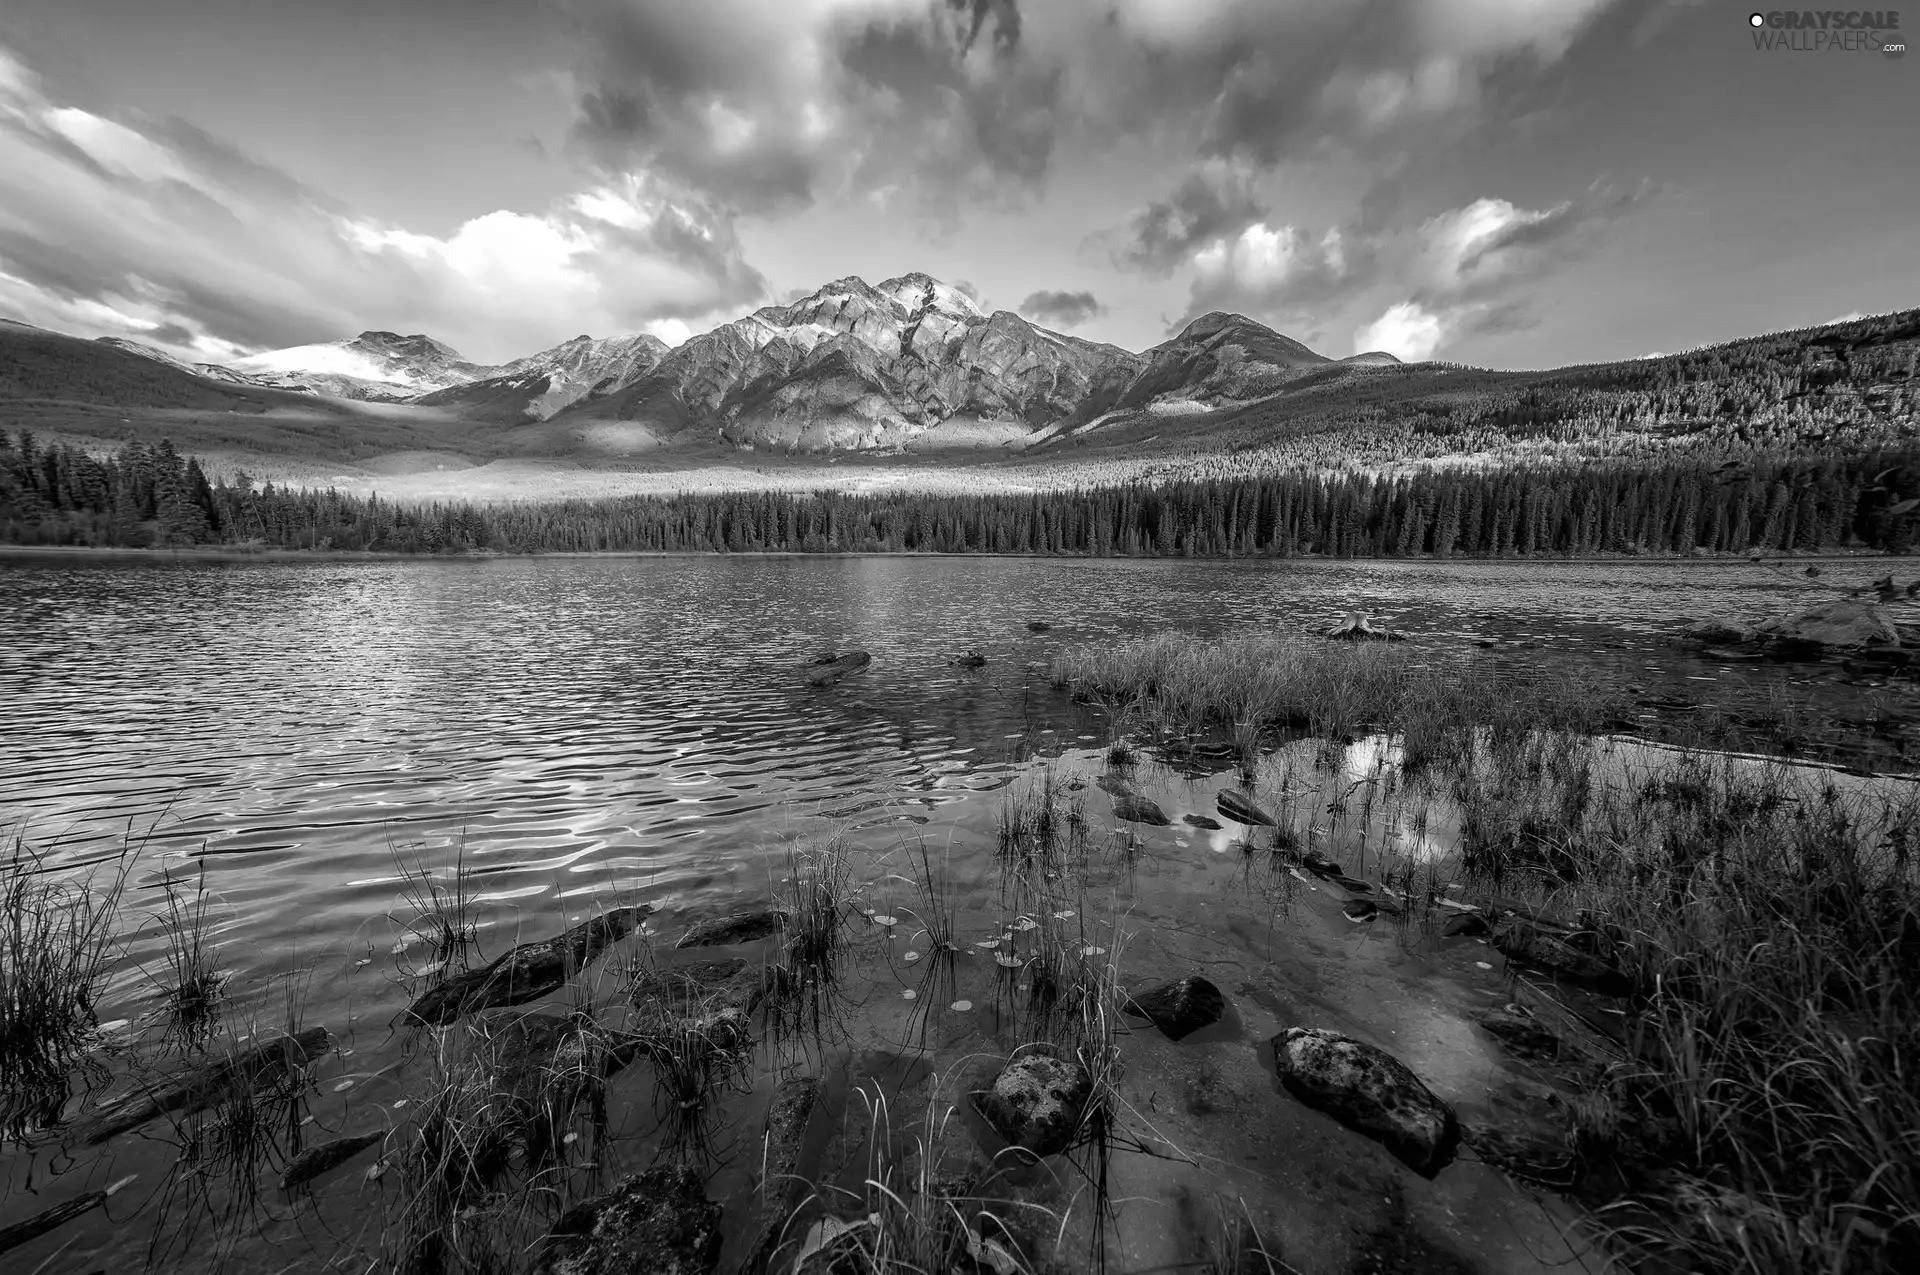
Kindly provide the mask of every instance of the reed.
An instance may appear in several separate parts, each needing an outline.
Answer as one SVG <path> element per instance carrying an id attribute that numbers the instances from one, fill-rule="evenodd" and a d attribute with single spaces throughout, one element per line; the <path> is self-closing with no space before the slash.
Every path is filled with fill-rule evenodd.
<path id="1" fill-rule="evenodd" d="M 70 1071 L 84 1063 L 103 980 L 122 946 L 116 923 L 133 861 L 133 847 L 79 871 L 66 869 L 16 831 L 0 871 L 0 1138 L 16 1138 L 57 1121 L 71 1092 Z"/>

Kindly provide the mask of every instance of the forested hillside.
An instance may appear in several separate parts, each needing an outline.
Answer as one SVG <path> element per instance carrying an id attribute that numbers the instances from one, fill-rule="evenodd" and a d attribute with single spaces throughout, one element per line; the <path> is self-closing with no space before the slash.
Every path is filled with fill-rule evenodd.
<path id="1" fill-rule="evenodd" d="M 1912 548 L 1920 520 L 1920 447 L 1814 459 L 1779 458 L 1755 461 L 1565 461 L 1507 469 L 1433 468 L 1396 474 L 1288 472 L 1256 477 L 974 496 L 736 493 L 483 506 L 459 503 L 409 507 L 373 498 L 209 479 L 198 462 L 166 445 L 129 445 L 109 460 L 0 431 L 0 540 L 23 544 L 180 545 L 234 543 L 415 553 L 615 551 L 859 551 L 1181 556 L 1518 556 Z"/>

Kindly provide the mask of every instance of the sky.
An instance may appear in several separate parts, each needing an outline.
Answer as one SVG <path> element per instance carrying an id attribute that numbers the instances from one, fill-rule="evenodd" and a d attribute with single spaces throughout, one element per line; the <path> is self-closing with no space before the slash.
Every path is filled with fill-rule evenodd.
<path id="1" fill-rule="evenodd" d="M 1335 357 L 1368 350 L 1517 369 L 1621 359 L 1920 304 L 1920 52 L 1893 59 L 1878 44 L 1920 28 L 1920 3 L 1900 28 L 1833 49 L 1758 49 L 1749 9 L 1725 0 L 175 0 L 6 0 L 0 7 L 0 315 L 88 337 L 119 335 L 213 362 L 378 329 L 433 335 L 480 363 L 504 362 L 577 336 L 649 331 L 671 342 L 851 274 L 873 281 L 921 270 L 1056 330 L 1143 350 L 1214 309 L 1243 313 Z"/>

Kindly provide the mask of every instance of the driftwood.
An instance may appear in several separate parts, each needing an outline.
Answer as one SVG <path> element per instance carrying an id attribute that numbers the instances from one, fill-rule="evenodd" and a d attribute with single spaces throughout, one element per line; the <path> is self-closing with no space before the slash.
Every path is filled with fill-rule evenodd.
<path id="1" fill-rule="evenodd" d="M 197 1066 L 174 1083 L 132 1095 L 97 1115 L 80 1133 L 84 1145 L 96 1145 L 164 1114 L 189 1113 L 203 1109 L 236 1092 L 249 1088 L 266 1078 L 313 1061 L 331 1051 L 334 1042 L 325 1027 L 316 1027 Z"/>
<path id="2" fill-rule="evenodd" d="M 627 936 L 653 909 L 649 904 L 615 909 L 582 923 L 551 939 L 519 945 L 488 965 L 450 978 L 417 999 L 402 1015 L 406 1022 L 439 1027 L 477 1010 L 520 1005 L 556 990 L 614 943 Z"/>
<path id="3" fill-rule="evenodd" d="M 835 657 L 821 657 L 806 669 L 806 677 L 809 684 L 816 687 L 826 687 L 834 685 L 849 675 L 865 670 L 871 664 L 871 656 L 865 651 L 854 651 Z"/>

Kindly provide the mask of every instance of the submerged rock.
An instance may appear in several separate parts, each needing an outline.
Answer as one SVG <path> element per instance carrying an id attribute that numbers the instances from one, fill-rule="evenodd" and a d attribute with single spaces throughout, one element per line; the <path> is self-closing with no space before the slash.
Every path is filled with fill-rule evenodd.
<path id="1" fill-rule="evenodd" d="M 1193 827 L 1204 830 L 1220 830 L 1223 825 L 1218 821 L 1208 816 L 1190 813 L 1182 816 L 1183 822 Z"/>
<path id="2" fill-rule="evenodd" d="M 1474 937 L 1487 935 L 1491 928 L 1486 918 L 1477 912 L 1461 912 L 1450 916 L 1441 929 L 1444 937 Z"/>
<path id="3" fill-rule="evenodd" d="M 777 967 L 752 964 L 741 958 L 694 962 L 665 969 L 646 970 L 636 975 L 631 987 L 631 1000 L 645 1018 L 651 1015 L 683 1016 L 691 1012 L 717 1012 L 732 1009 L 750 1015 L 781 981 Z"/>
<path id="4" fill-rule="evenodd" d="M 1216 803 L 1219 813 L 1239 823 L 1252 826 L 1276 826 L 1276 819 L 1262 810 L 1249 799 L 1235 790 L 1227 789 L 1218 793 Z"/>
<path id="5" fill-rule="evenodd" d="M 787 921 L 787 914 L 778 908 L 762 907 L 725 915 L 696 923 L 679 940 L 675 947 L 722 946 L 735 945 L 759 940 L 782 931 Z"/>
<path id="6" fill-rule="evenodd" d="M 338 1138 L 306 1149 L 294 1157 L 288 1164 L 282 1175 L 281 1184 L 283 1190 L 288 1190 L 313 1180 L 346 1163 L 365 1149 L 381 1142 L 385 1135 L 377 1131 Z"/>
<path id="7" fill-rule="evenodd" d="M 1370 618 L 1360 613 L 1350 613 L 1345 620 L 1326 631 L 1326 637 L 1342 640 L 1405 641 L 1408 635 L 1403 632 L 1375 626 Z"/>
<path id="8" fill-rule="evenodd" d="M 1225 1010 L 1225 999 L 1218 987 L 1202 976 L 1188 976 L 1174 982 L 1136 994 L 1125 1005 L 1125 1012 L 1151 1020 L 1170 1039 L 1177 1041 L 1220 1020 Z"/>
<path id="9" fill-rule="evenodd" d="M 520 1005 L 557 990 L 614 943 L 628 936 L 654 909 L 648 904 L 610 910 L 567 930 L 552 939 L 519 945 L 488 965 L 447 979 L 418 998 L 403 1014 L 406 1021 L 435 1027 L 456 1021 L 461 1015 L 487 1009 Z"/>
<path id="10" fill-rule="evenodd" d="M 1530 1015 L 1513 1011 L 1518 1007 L 1510 1006 L 1500 1010 L 1484 1012 L 1476 1016 L 1474 1021 L 1498 1039 L 1515 1055 L 1530 1060 L 1551 1061 L 1559 1057 L 1561 1043 L 1558 1037 L 1544 1028 Z"/>
<path id="11" fill-rule="evenodd" d="M 1692 641 L 1714 646 L 1743 644 L 1755 637 L 1755 630 L 1750 626 L 1727 620 L 1712 620 L 1695 624 L 1683 631 L 1681 636 Z"/>
<path id="12" fill-rule="evenodd" d="M 960 667 L 967 668 L 978 668 L 984 666 L 987 662 L 986 657 L 975 650 L 969 649 L 955 659 L 954 663 Z"/>
<path id="13" fill-rule="evenodd" d="M 686 1165 L 658 1167 L 625 1177 L 610 1191 L 563 1213 L 544 1241 L 534 1267 L 534 1275 L 706 1275 L 716 1267 L 722 1244 L 721 1205 L 708 1199 L 699 1173 Z"/>
<path id="14" fill-rule="evenodd" d="M 998 1134 L 1012 1144 L 1039 1156 L 1049 1156 L 1065 1150 L 1071 1145 L 1092 1092 L 1092 1078 L 1078 1062 L 1036 1052 L 1019 1055 L 1000 1072 L 990 1089 L 976 1096 L 977 1109 Z"/>
<path id="15" fill-rule="evenodd" d="M 809 684 L 816 687 L 832 686 L 848 676 L 865 670 L 871 663 L 871 655 L 863 651 L 855 651 L 828 659 L 818 659 L 806 669 L 806 677 Z"/>
<path id="16" fill-rule="evenodd" d="M 1040 633 L 1049 631 L 1052 627 L 1050 623 L 1042 621 L 1029 621 L 1026 627 L 1030 632 Z"/>
<path id="17" fill-rule="evenodd" d="M 1417 1173 L 1430 1178 L 1453 1159 L 1461 1131 L 1452 1107 L 1434 1095 L 1410 1069 L 1383 1050 L 1332 1031 L 1295 1027 L 1280 1033 L 1271 1041 L 1282 1085 L 1297 1099 L 1380 1143 Z"/>
<path id="18" fill-rule="evenodd" d="M 1131 793 L 1114 797 L 1114 812 L 1117 818 L 1124 821 L 1159 826 L 1170 826 L 1170 819 L 1158 805 L 1150 799 L 1138 794 Z"/>
<path id="19" fill-rule="evenodd" d="M 324 1027 L 315 1027 L 222 1057 L 203 1061 L 173 1082 L 132 1095 L 97 1114 L 79 1133 L 82 1143 L 93 1146 L 165 1114 L 186 1114 L 202 1110 L 302 1066 L 332 1051 L 333 1039 Z"/>
<path id="20" fill-rule="evenodd" d="M 1539 967 L 1606 992 L 1621 994 L 1630 990 L 1628 979 L 1617 966 L 1586 948 L 1602 944 L 1601 936 L 1591 931 L 1556 931 L 1536 922 L 1518 917 L 1509 917 L 1495 927 L 1491 941 L 1493 947 L 1511 960 Z"/>
<path id="21" fill-rule="evenodd" d="M 774 1258 L 795 1207 L 808 1184 L 799 1174 L 806 1129 L 823 1091 L 819 1077 L 795 1076 L 782 1081 L 776 1090 L 768 1115 L 763 1157 L 764 1175 L 760 1183 L 762 1199 L 759 1227 L 748 1257 L 742 1264 L 742 1271 L 774 1270 Z"/>
<path id="22" fill-rule="evenodd" d="M 1116 797 L 1127 797 L 1137 795 L 1137 790 L 1125 779 L 1110 772 L 1103 772 L 1095 781 L 1098 787 Z"/>

